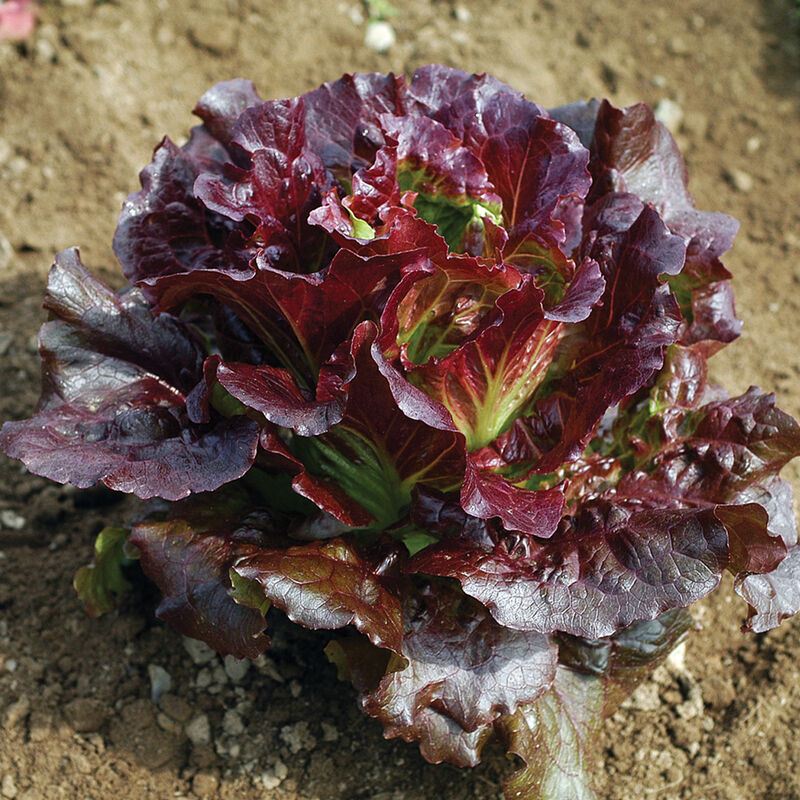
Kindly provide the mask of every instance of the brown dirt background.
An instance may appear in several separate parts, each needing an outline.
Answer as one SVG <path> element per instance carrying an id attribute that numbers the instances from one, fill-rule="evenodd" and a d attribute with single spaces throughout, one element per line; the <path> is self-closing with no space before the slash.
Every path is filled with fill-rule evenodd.
<path id="1" fill-rule="evenodd" d="M 43 3 L 40 27 L 26 44 L 0 46 L 0 419 L 29 415 L 39 390 L 35 339 L 45 278 L 54 251 L 79 244 L 87 264 L 117 286 L 122 281 L 109 247 L 119 209 L 163 133 L 183 142 L 195 101 L 213 82 L 238 76 L 251 78 L 265 98 L 295 95 L 348 71 L 406 71 L 433 61 L 494 73 L 545 106 L 601 95 L 619 104 L 670 99 L 684 111 L 676 133 L 687 159 L 699 208 L 728 211 L 743 222 L 735 249 L 728 257 L 745 331 L 740 341 L 712 360 L 712 377 L 737 392 L 754 383 L 777 390 L 783 408 L 800 415 L 800 353 L 797 318 L 800 275 L 800 28 L 790 0 L 673 0 L 669 3 L 585 0 L 506 3 L 483 0 L 395 0 L 397 43 L 383 56 L 364 47 L 363 8 L 351 0 L 64 0 Z M 502 777 L 511 767 L 500 750 L 489 750 L 484 765 L 472 771 L 425 764 L 413 745 L 383 740 L 379 724 L 360 715 L 352 691 L 337 682 L 316 638 L 279 624 L 271 652 L 243 674 L 204 653 L 188 654 L 179 636 L 151 618 L 155 599 L 143 589 L 118 612 L 96 622 L 84 616 L 71 589 L 72 574 L 90 557 L 92 539 L 103 525 L 124 520 L 131 508 L 102 491 L 78 492 L 46 483 L 4 458 L 0 462 L 0 743 L 0 796 L 9 800 L 175 798 L 236 798 L 242 800 L 458 800 L 499 797 Z M 758 638 L 738 633 L 744 609 L 725 584 L 695 615 L 704 628 L 689 639 L 685 664 L 663 669 L 606 726 L 602 737 L 601 800 L 798 800 L 800 796 L 800 624 L 793 622 Z M 157 707 L 150 698 L 152 666 L 167 670 L 173 686 Z M 800 469 L 785 470 L 800 490 Z"/>

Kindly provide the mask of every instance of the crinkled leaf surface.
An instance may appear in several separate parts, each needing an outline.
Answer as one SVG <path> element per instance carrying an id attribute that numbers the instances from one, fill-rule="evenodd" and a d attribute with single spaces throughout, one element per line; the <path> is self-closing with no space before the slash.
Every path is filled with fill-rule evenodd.
<path id="1" fill-rule="evenodd" d="M 526 763 L 525 767 L 511 776 L 504 785 L 505 798 L 511 800 L 597 800 L 593 785 L 596 756 L 596 735 L 602 718 L 603 690 L 601 681 L 565 667 L 559 667 L 551 689 L 536 702 L 499 721 L 496 726 L 509 751 L 520 756 Z"/>
<path id="2" fill-rule="evenodd" d="M 194 184 L 200 173 L 220 173 L 229 156 L 225 148 L 202 129 L 196 128 L 189 144 L 181 149 L 165 138 L 156 150 L 152 162 L 140 174 L 142 189 L 130 195 L 125 201 L 114 238 L 114 251 L 122 266 L 125 276 L 132 282 L 164 275 L 206 268 L 228 268 L 245 269 L 250 255 L 243 241 L 236 246 L 231 238 L 233 223 L 220 215 L 209 212 L 193 193 Z"/>
<path id="3" fill-rule="evenodd" d="M 257 426 L 245 417 L 216 418 L 205 424 L 191 423 L 186 410 L 186 396 L 203 378 L 202 351 L 181 322 L 167 314 L 154 315 L 136 290 L 120 297 L 93 276 L 82 265 L 76 251 L 67 251 L 59 256 L 52 270 L 46 305 L 56 318 L 42 327 L 40 338 L 43 363 L 43 393 L 38 414 L 29 421 L 5 423 L 1 440 L 8 454 L 22 459 L 33 473 L 85 488 L 102 480 L 107 486 L 145 498 L 155 496 L 176 500 L 194 492 L 211 491 L 241 476 L 253 463 L 258 435 Z"/>
<path id="4" fill-rule="evenodd" d="M 412 560 L 410 568 L 431 574 L 458 578 L 465 592 L 483 603 L 501 625 L 521 630 L 560 631 L 591 638 L 610 635 L 635 621 L 654 618 L 667 609 L 692 604 L 716 587 L 729 559 L 727 530 L 711 509 L 639 510 L 636 505 L 598 501 L 584 505 L 578 517 L 565 517 L 558 531 L 548 540 L 540 541 L 528 536 L 498 535 L 493 547 L 472 544 L 465 538 L 452 538 L 423 550 Z"/>
<path id="5" fill-rule="evenodd" d="M 407 597 L 403 615 L 405 628 L 402 650 L 407 666 L 387 674 L 375 690 L 364 695 L 362 702 L 366 712 L 382 721 L 388 737 L 400 736 L 407 741 L 419 739 L 423 755 L 430 761 L 450 760 L 462 765 L 477 763 L 478 750 L 465 762 L 462 748 L 467 735 L 471 734 L 483 743 L 480 735 L 500 714 L 513 714 L 520 705 L 534 700 L 548 689 L 556 669 L 556 648 L 549 638 L 537 633 L 514 631 L 500 627 L 480 605 L 443 585 L 430 585 Z"/>
<path id="6" fill-rule="evenodd" d="M 233 565 L 234 571 L 244 578 L 258 583 L 268 600 L 286 613 L 291 620 L 312 629 L 335 629 L 353 625 L 379 647 L 401 652 L 403 637 L 403 626 L 399 596 L 391 581 L 382 575 L 394 561 L 390 552 L 364 556 L 351 544 L 342 539 L 334 539 L 326 542 L 315 542 L 282 550 L 263 549 L 241 558 Z"/>

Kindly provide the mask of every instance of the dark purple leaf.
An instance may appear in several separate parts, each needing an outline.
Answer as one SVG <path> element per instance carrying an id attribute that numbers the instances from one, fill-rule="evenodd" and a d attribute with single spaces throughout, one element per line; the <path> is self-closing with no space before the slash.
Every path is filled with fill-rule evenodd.
<path id="1" fill-rule="evenodd" d="M 535 469 L 542 473 L 551 472 L 583 451 L 597 424 L 609 408 L 637 390 L 663 365 L 664 348 L 677 339 L 681 319 L 675 300 L 660 280 L 660 275 L 677 273 L 683 264 L 684 248 L 677 236 L 669 235 L 656 212 L 623 198 L 613 198 L 597 213 L 594 223 L 595 238 L 589 254 L 599 265 L 606 283 L 605 293 L 586 320 L 568 331 L 554 357 L 556 369 L 541 400 L 537 403 L 532 421 L 533 438 L 543 455 Z"/>
<path id="2" fill-rule="evenodd" d="M 202 507 L 197 500 L 174 507 L 167 522 L 143 522 L 133 526 L 130 542 L 139 549 L 142 569 L 165 595 L 156 612 L 158 617 L 172 625 L 185 635 L 202 640 L 222 655 L 232 654 L 238 658 L 255 658 L 267 648 L 269 641 L 263 632 L 266 625 L 262 611 L 236 602 L 230 576 L 231 567 L 240 558 L 268 542 L 275 543 L 273 520 L 263 512 L 247 512 L 244 495 L 237 491 L 218 496 L 213 507 Z"/>
<path id="3" fill-rule="evenodd" d="M 263 102 L 251 81 L 239 78 L 218 83 L 203 95 L 194 109 L 194 113 L 203 120 L 205 128 L 220 142 L 227 147 L 233 135 L 236 122 L 240 115 L 248 108 L 258 105 Z"/>
<path id="4" fill-rule="evenodd" d="M 564 508 L 564 495 L 560 490 L 532 491 L 518 488 L 499 475 L 479 470 L 469 457 L 460 497 L 463 509 L 470 515 L 484 519 L 499 517 L 508 531 L 520 531 L 541 538 L 548 538 L 553 535 L 561 519 Z"/>
<path id="5" fill-rule="evenodd" d="M 558 531 L 548 541 L 513 534 L 499 535 L 492 549 L 464 538 L 452 538 L 425 549 L 412 559 L 408 569 L 459 579 L 465 592 L 482 602 L 501 625 L 521 630 L 560 631 L 591 638 L 610 635 L 637 620 L 650 619 L 671 608 L 687 606 L 715 588 L 729 560 L 727 530 L 711 510 L 637 510 L 634 504 L 614 504 L 598 501 L 585 505 L 576 517 L 565 517 Z"/>
<path id="6" fill-rule="evenodd" d="M 43 392 L 38 414 L 29 421 L 5 423 L 1 441 L 8 454 L 22 459 L 33 473 L 85 488 L 101 480 L 109 487 L 145 498 L 155 496 L 176 500 L 194 492 L 211 491 L 243 475 L 253 462 L 258 436 L 257 426 L 245 417 L 215 418 L 205 425 L 191 422 L 185 407 L 190 390 L 203 380 L 201 349 L 181 322 L 167 314 L 154 316 L 137 290 L 119 296 L 89 273 L 74 250 L 59 255 L 52 271 L 45 305 L 57 319 L 43 325 L 40 336 L 43 365 Z"/>
<path id="7" fill-rule="evenodd" d="M 123 207 L 114 239 L 114 252 L 122 265 L 124 274 L 131 282 L 203 268 L 244 269 L 255 250 L 248 252 L 243 242 L 236 247 L 230 239 L 234 227 L 231 221 L 209 212 L 195 196 L 193 189 L 195 181 L 200 173 L 220 173 L 229 156 L 225 148 L 200 128 L 195 128 L 191 142 L 185 148 L 179 148 L 166 138 L 156 150 L 153 162 L 140 173 L 142 189 L 128 197 Z"/>
<path id="8" fill-rule="evenodd" d="M 323 230 L 308 223 L 308 213 L 319 205 L 322 192 L 329 188 L 329 179 L 324 166 L 318 155 L 306 146 L 305 106 L 302 97 L 289 100 L 271 101 L 246 110 L 237 119 L 230 145 L 231 151 L 242 154 L 243 167 L 227 163 L 221 174 L 217 171 L 201 174 L 195 182 L 194 194 L 207 208 L 236 222 L 251 221 L 256 227 L 253 239 L 260 245 L 258 260 L 263 265 L 295 273 L 312 273 L 324 266 L 327 244 Z"/>
<path id="9" fill-rule="evenodd" d="M 406 87 L 403 77 L 373 73 L 345 75 L 339 80 L 325 84 L 303 96 L 306 108 L 306 134 L 308 147 L 320 156 L 327 169 L 339 180 L 349 181 L 353 173 L 372 164 L 376 152 L 385 142 L 380 122 L 381 116 L 386 113 L 404 113 Z"/>
<path id="10" fill-rule="evenodd" d="M 687 187 L 688 180 L 685 166 L 677 146 L 665 126 L 655 120 L 652 109 L 642 103 L 619 111 L 604 100 L 598 109 L 590 167 L 594 181 L 590 195 L 592 201 L 610 191 L 630 192 L 654 206 L 672 232 L 682 237 L 687 246 L 686 267 L 681 274 L 671 279 L 670 284 L 680 299 L 689 327 L 682 339 L 684 345 L 707 339 L 729 342 L 739 335 L 741 324 L 735 317 L 730 289 L 722 282 L 731 276 L 718 259 L 730 248 L 738 228 L 738 222 L 725 214 L 697 211 Z"/>
<path id="11" fill-rule="evenodd" d="M 408 665 L 386 675 L 374 691 L 366 693 L 362 701 L 365 710 L 382 721 L 387 737 L 399 736 L 407 741 L 420 740 L 423 756 L 433 761 L 449 760 L 461 765 L 478 763 L 479 748 L 468 748 L 468 755 L 463 750 L 465 740 L 481 742 L 489 732 L 485 730 L 500 714 L 513 714 L 520 705 L 534 700 L 548 689 L 556 669 L 556 647 L 542 634 L 514 631 L 498 626 L 483 608 L 459 592 L 440 585 L 428 585 L 419 592 L 408 596 L 404 608 L 405 631 L 401 651 Z"/>

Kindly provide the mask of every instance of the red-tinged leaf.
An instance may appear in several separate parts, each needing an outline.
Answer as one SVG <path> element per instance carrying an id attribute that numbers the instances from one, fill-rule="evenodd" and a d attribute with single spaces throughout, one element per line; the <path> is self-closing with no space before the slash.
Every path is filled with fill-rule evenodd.
<path id="1" fill-rule="evenodd" d="M 283 550 L 261 549 L 239 559 L 233 566 L 235 573 L 248 580 L 257 582 L 268 600 L 287 614 L 291 620 L 311 629 L 336 629 L 353 625 L 376 646 L 401 653 L 403 638 L 403 624 L 400 599 L 389 578 L 382 575 L 392 558 L 390 554 L 381 553 L 379 558 L 362 556 L 353 546 L 342 539 L 334 539 L 327 542 L 315 542 Z"/>
<path id="2" fill-rule="evenodd" d="M 432 761 L 448 760 L 461 765 L 478 763 L 479 747 L 464 758 L 462 735 L 471 734 L 482 744 L 489 731 L 487 727 L 501 714 L 513 714 L 520 705 L 533 701 L 548 689 L 556 668 L 556 648 L 547 636 L 511 630 L 498 626 L 482 607 L 456 590 L 448 589 L 443 585 L 427 585 L 417 593 L 408 595 L 404 608 L 405 631 L 402 643 L 402 654 L 408 665 L 386 675 L 375 690 L 365 694 L 361 702 L 366 712 L 382 721 L 387 738 L 400 737 L 407 741 L 419 740 L 423 756 Z"/>
<path id="3" fill-rule="evenodd" d="M 398 181 L 398 164 L 397 147 L 388 145 L 378 150 L 374 163 L 368 168 L 364 168 L 353 174 L 352 193 L 344 202 L 344 206 L 355 215 L 368 223 L 374 223 L 379 220 L 381 212 L 387 208 L 401 206 L 401 191 Z"/>
<path id="4" fill-rule="evenodd" d="M 750 605 L 750 613 L 742 631 L 764 632 L 771 629 L 800 611 L 800 550 L 796 523 L 794 515 L 792 486 L 781 478 L 773 478 L 761 485 L 752 485 L 737 498 L 740 502 L 757 502 L 768 514 L 767 528 L 770 534 L 781 538 L 788 551 L 786 557 L 772 570 L 764 574 L 739 574 L 736 579 L 735 590 Z"/>
<path id="5" fill-rule="evenodd" d="M 676 143 L 664 125 L 656 121 L 652 109 L 641 103 L 621 110 L 604 101 L 597 110 L 590 168 L 594 181 L 590 195 L 591 200 L 611 191 L 632 193 L 656 208 L 671 230 L 684 238 L 690 258 L 712 263 L 731 247 L 738 223 L 726 214 L 697 211 L 687 187 L 688 179 L 684 162 Z"/>
<path id="6" fill-rule="evenodd" d="M 485 446 L 508 428 L 530 400 L 545 377 L 559 339 L 562 324 L 546 319 L 541 303 L 542 294 L 530 278 L 523 278 L 519 288 L 508 291 L 498 299 L 495 305 L 497 313 L 492 322 L 483 326 L 478 333 L 452 352 L 405 370 L 411 381 L 448 409 L 456 425 L 466 437 L 468 449 L 473 450 Z"/>
<path id="7" fill-rule="evenodd" d="M 396 77 L 392 74 L 360 74 L 356 73 L 323 85 L 303 96 L 306 107 L 306 134 L 308 147 L 320 156 L 327 169 L 340 181 L 348 182 L 355 172 L 372 164 L 376 153 L 385 143 L 380 120 L 384 113 L 403 113 L 405 105 L 406 85 L 403 77 Z"/>
<path id="8" fill-rule="evenodd" d="M 500 200 L 488 179 L 483 163 L 442 125 L 426 117 L 400 117 L 385 115 L 382 120 L 386 135 L 395 143 L 396 175 L 399 190 L 415 192 L 414 206 L 423 219 L 437 226 L 439 234 L 446 240 L 451 251 L 479 254 L 483 249 L 483 218 L 487 217 L 496 223 L 500 221 Z"/>
<path id="9" fill-rule="evenodd" d="M 258 435 L 257 425 L 244 417 L 210 419 L 206 424 L 192 423 L 185 407 L 190 390 L 203 380 L 201 348 L 181 322 L 167 314 L 154 316 L 138 291 L 119 296 L 85 270 L 75 250 L 61 253 L 52 269 L 46 305 L 56 318 L 43 326 L 40 336 L 43 364 L 43 391 L 39 413 L 30 420 L 6 423 L 0 438 L 7 454 L 23 459 L 31 472 L 84 488 L 102 480 L 108 487 L 147 498 L 155 496 L 176 500 L 194 492 L 211 491 L 242 476 L 253 463 Z"/>
<path id="10" fill-rule="evenodd" d="M 499 517 L 507 531 L 518 531 L 541 538 L 549 538 L 556 531 L 564 509 L 564 493 L 557 489 L 530 491 L 513 485 L 499 475 L 478 470 L 472 458 L 468 458 L 464 482 L 460 494 L 461 505 L 467 514 L 484 519 Z"/>
<path id="11" fill-rule="evenodd" d="M 422 114 L 436 118 L 457 136 L 463 140 L 463 125 L 477 124 L 471 118 L 476 110 L 482 111 L 482 104 L 499 94 L 509 94 L 520 102 L 526 102 L 521 94 L 490 74 L 469 74 L 459 69 L 439 64 L 430 64 L 416 70 L 407 91 L 407 114 Z"/>
<path id="12" fill-rule="evenodd" d="M 416 253 L 366 258 L 341 249 L 326 271 L 308 275 L 292 274 L 267 267 L 245 274 L 213 270 L 199 270 L 189 274 L 165 276 L 149 285 L 163 310 L 179 308 L 190 298 L 197 295 L 210 295 L 231 309 L 268 348 L 276 359 L 302 383 L 313 385 L 316 373 L 339 345 L 350 337 L 357 324 L 364 319 L 377 319 L 384 302 L 387 284 L 391 286 L 400 279 L 401 271 L 414 265 L 423 255 Z"/>
<path id="13" fill-rule="evenodd" d="M 308 223 L 308 213 L 319 205 L 322 192 L 329 188 L 329 178 L 320 157 L 306 146 L 305 104 L 302 97 L 289 100 L 271 101 L 245 110 L 236 121 L 230 146 L 232 151 L 242 154 L 243 167 L 227 163 L 221 173 L 202 173 L 195 182 L 194 192 L 207 208 L 236 222 L 251 220 L 257 227 L 254 235 L 260 246 L 259 258 L 268 266 L 294 273 L 310 273 L 322 268 L 328 242 L 321 229 Z"/>
<path id="14" fill-rule="evenodd" d="M 560 200 L 566 196 L 585 197 L 590 185 L 588 169 L 589 153 L 570 129 L 560 123 L 542 116 L 533 104 L 518 101 L 508 94 L 500 94 L 493 98 L 482 119 L 483 131 L 471 126 L 465 133 L 465 144 L 475 150 L 486 167 L 489 178 L 503 201 L 503 222 L 513 238 L 515 226 L 532 222 L 538 223 L 539 235 L 554 246 L 564 240 L 563 226 L 553 221 L 552 217 Z"/>
<path id="15" fill-rule="evenodd" d="M 406 366 L 423 365 L 431 359 L 438 360 L 444 358 L 472 339 L 496 317 L 495 307 L 500 297 L 520 285 L 521 277 L 516 270 L 502 267 L 490 270 L 471 257 L 450 257 L 440 265 L 420 263 L 416 270 L 409 270 L 387 301 L 381 320 L 382 338 L 387 354 L 393 356 L 397 353 L 397 346 Z M 534 290 L 529 292 L 535 301 L 539 297 Z"/>
<path id="16" fill-rule="evenodd" d="M 679 439 L 667 443 L 652 461 L 648 473 L 632 472 L 621 482 L 620 491 L 631 496 L 647 491 L 663 497 L 671 496 L 695 505 L 737 503 L 749 486 L 761 484 L 776 474 L 792 458 L 800 454 L 800 424 L 775 406 L 775 397 L 753 387 L 738 398 L 713 402 L 686 414 L 674 431 Z M 641 484 L 643 488 L 633 489 L 633 484 Z"/>
<path id="17" fill-rule="evenodd" d="M 260 442 L 261 446 L 271 457 L 278 468 L 292 475 L 292 487 L 296 493 L 310 500 L 325 514 L 331 515 L 340 522 L 354 528 L 369 527 L 375 520 L 375 516 L 365 509 L 355 500 L 335 481 L 322 474 L 314 474 L 306 468 L 302 461 L 294 456 L 283 441 L 269 426 L 262 431 Z"/>
<path id="18" fill-rule="evenodd" d="M 346 384 L 355 375 L 344 359 L 338 359 L 336 363 L 329 362 L 320 369 L 315 396 L 309 397 L 301 391 L 289 370 L 267 366 L 253 366 L 246 364 L 221 364 L 216 374 L 220 382 L 232 395 L 246 406 L 264 415 L 270 422 L 285 428 L 290 428 L 302 436 L 314 436 L 325 432 L 342 420 L 345 406 Z"/>
<path id="19" fill-rule="evenodd" d="M 155 613 L 186 636 L 200 639 L 223 655 L 255 658 L 267 648 L 269 641 L 263 632 L 266 624 L 262 611 L 236 603 L 229 570 L 238 559 L 268 543 L 276 544 L 273 521 L 263 513 L 248 512 L 243 496 L 238 492 L 216 497 L 213 505 L 202 507 L 196 502 L 177 506 L 170 510 L 171 519 L 163 522 L 142 522 L 133 527 L 130 540 L 140 551 L 140 562 L 144 572 L 158 587 L 164 596 Z"/>
<path id="20" fill-rule="evenodd" d="M 597 800 L 594 785 L 595 764 L 597 757 L 597 732 L 602 721 L 603 701 L 602 681 L 560 666 L 551 689 L 538 700 L 496 723 L 496 728 L 508 751 L 521 757 L 526 765 L 504 783 L 505 797 L 510 800 Z"/>
<path id="21" fill-rule="evenodd" d="M 687 296 L 687 301 L 682 303 L 689 328 L 682 341 L 687 344 L 708 339 L 728 342 L 738 336 L 742 324 L 735 317 L 729 289 L 717 283 L 731 276 L 718 260 L 731 246 L 738 227 L 737 221 L 725 214 L 697 211 L 687 187 L 688 180 L 685 165 L 676 144 L 664 125 L 655 120 L 652 109 L 642 103 L 619 111 L 605 101 L 598 107 L 590 167 L 594 180 L 590 198 L 594 199 L 610 191 L 631 192 L 656 208 L 672 232 L 682 237 L 687 245 L 686 269 L 670 282 L 677 294 Z"/>
<path id="22" fill-rule="evenodd" d="M 554 356 L 554 370 L 531 421 L 533 439 L 544 454 L 535 469 L 543 474 L 553 471 L 582 452 L 597 425 L 608 409 L 643 386 L 663 364 L 664 348 L 674 342 L 679 334 L 681 319 L 676 301 L 659 279 L 661 275 L 678 273 L 683 263 L 684 247 L 679 238 L 669 234 L 654 210 L 623 197 L 611 199 L 594 219 L 596 236 L 589 254 L 599 264 L 606 282 L 605 293 L 585 322 L 570 328 Z"/>
<path id="23" fill-rule="evenodd" d="M 769 516 L 765 508 L 757 503 L 720 505 L 715 507 L 715 514 L 728 530 L 730 555 L 728 569 L 735 575 L 772 572 L 785 558 L 787 549 L 782 537 L 771 535 L 768 529 Z"/>
<path id="24" fill-rule="evenodd" d="M 227 147 L 233 136 L 236 122 L 241 114 L 247 109 L 263 102 L 251 81 L 238 78 L 228 81 L 217 83 L 200 98 L 193 113 L 203 120 L 205 128 L 220 142 Z"/>
<path id="25" fill-rule="evenodd" d="M 224 147 L 200 128 L 195 128 L 190 143 L 180 149 L 166 137 L 155 151 L 153 161 L 140 174 L 142 189 L 126 198 L 114 238 L 114 251 L 122 266 L 125 276 L 132 282 L 204 268 L 246 269 L 248 260 L 256 253 L 243 245 L 235 246 L 231 237 L 234 227 L 230 220 L 208 211 L 194 195 L 193 186 L 200 173 L 219 173 L 229 156 Z"/>
<path id="26" fill-rule="evenodd" d="M 497 535 L 492 549 L 464 538 L 447 540 L 422 550 L 410 562 L 408 569 L 458 579 L 465 591 L 485 605 L 500 624 L 518 630 L 559 631 L 591 638 L 610 635 L 637 620 L 652 619 L 670 608 L 688 606 L 715 588 L 729 560 L 728 533 L 712 509 L 640 510 L 635 504 L 598 501 L 584 505 L 578 516 L 564 518 L 558 531 L 547 541 L 519 535 Z"/>
<path id="27" fill-rule="evenodd" d="M 367 512 L 370 521 L 377 520 L 382 527 L 396 523 L 410 502 L 412 490 L 418 483 L 442 489 L 458 486 L 463 478 L 465 453 L 463 436 L 455 432 L 437 429 L 406 415 L 394 400 L 389 384 L 378 369 L 372 354 L 377 329 L 372 322 L 363 322 L 355 331 L 350 348 L 356 373 L 347 386 L 347 397 L 342 421 L 320 437 L 294 437 L 291 449 L 304 466 L 305 481 L 313 474 L 328 487 L 336 486 Z M 319 505 L 347 524 L 353 524 L 331 506 Z M 298 488 L 301 493 L 316 502 L 315 497 Z"/>

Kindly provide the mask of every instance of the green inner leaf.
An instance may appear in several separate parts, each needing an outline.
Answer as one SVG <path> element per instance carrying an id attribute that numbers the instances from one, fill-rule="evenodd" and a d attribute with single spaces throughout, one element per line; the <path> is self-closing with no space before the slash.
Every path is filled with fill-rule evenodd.
<path id="1" fill-rule="evenodd" d="M 371 443 L 355 433 L 340 425 L 324 436 L 310 437 L 293 437 L 290 448 L 311 473 L 331 480 L 341 487 L 350 497 L 376 518 L 370 529 L 382 530 L 398 521 L 409 503 L 411 487 L 404 484 L 391 460 Z"/>
<path id="2" fill-rule="evenodd" d="M 413 191 L 418 193 L 414 206 L 422 219 L 436 226 L 452 252 L 463 252 L 462 241 L 465 235 L 474 225 L 483 230 L 483 219 L 487 218 L 499 226 L 502 222 L 501 207 L 482 203 L 477 199 L 464 195 L 452 196 L 438 190 L 436 177 L 421 169 L 411 169 L 407 168 L 398 168 L 397 178 L 401 191 Z"/>

